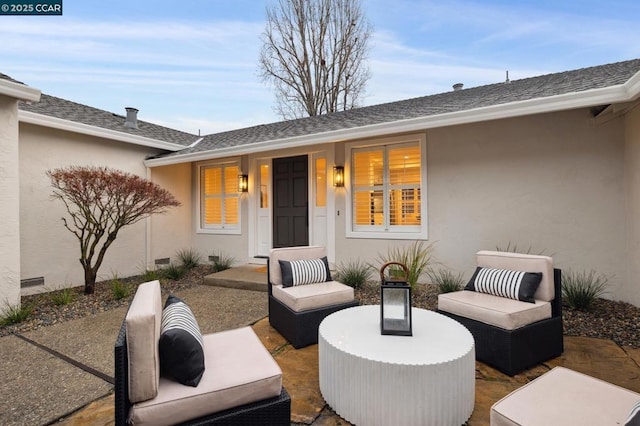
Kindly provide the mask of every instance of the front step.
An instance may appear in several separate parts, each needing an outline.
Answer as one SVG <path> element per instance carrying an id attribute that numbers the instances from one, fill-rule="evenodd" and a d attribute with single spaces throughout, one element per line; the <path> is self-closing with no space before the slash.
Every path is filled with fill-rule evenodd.
<path id="1" fill-rule="evenodd" d="M 266 292 L 268 291 L 266 266 L 254 265 L 241 265 L 222 271 L 208 275 L 203 278 L 203 284 L 207 285 Z"/>

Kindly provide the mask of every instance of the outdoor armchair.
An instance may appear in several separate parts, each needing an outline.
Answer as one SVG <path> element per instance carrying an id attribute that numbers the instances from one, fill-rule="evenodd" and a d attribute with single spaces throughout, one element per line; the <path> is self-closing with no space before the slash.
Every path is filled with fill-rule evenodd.
<path id="1" fill-rule="evenodd" d="M 553 259 L 547 256 L 491 251 L 481 251 L 476 254 L 477 268 L 465 290 L 438 295 L 438 312 L 457 320 L 469 329 L 474 337 L 476 345 L 476 359 L 512 376 L 539 363 L 558 356 L 564 351 L 563 338 L 561 290 L 561 271 L 553 268 Z"/>
<path id="2" fill-rule="evenodd" d="M 171 321 L 163 314 L 159 281 L 139 285 L 115 343 L 115 424 L 159 425 L 187 424 L 196 425 L 234 425 L 290 425 L 290 398 L 282 384 L 282 371 L 250 326 L 204 335 L 199 340 L 192 323 L 187 325 L 191 312 L 181 300 L 171 307 L 180 311 L 170 329 L 165 325 Z M 205 368 L 196 368 L 197 383 L 183 384 L 184 377 L 176 378 L 196 359 L 192 355 L 200 351 L 197 346 L 188 346 L 193 343 L 202 347 Z M 172 350 L 181 351 L 186 348 L 174 365 L 181 369 L 174 371 L 175 376 L 167 376 L 164 371 L 172 366 L 166 364 L 166 348 L 161 340 L 171 332 Z M 163 310 L 170 306 L 168 301 Z"/>
<path id="3" fill-rule="evenodd" d="M 321 321 L 328 315 L 339 310 L 359 305 L 354 298 L 353 288 L 332 279 L 326 256 L 326 248 L 319 246 L 302 246 L 271 249 L 268 266 L 269 323 L 297 349 L 318 343 L 318 329 Z"/>

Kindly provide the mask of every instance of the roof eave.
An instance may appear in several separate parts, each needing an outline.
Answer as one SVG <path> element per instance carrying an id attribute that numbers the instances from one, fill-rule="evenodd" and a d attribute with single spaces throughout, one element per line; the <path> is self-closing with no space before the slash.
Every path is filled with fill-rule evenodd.
<path id="1" fill-rule="evenodd" d="M 121 142 L 153 148 L 171 151 L 178 151 L 184 149 L 184 145 L 164 141 L 130 134 L 113 130 L 85 124 L 46 115 L 23 110 L 19 110 L 19 121 L 31 124 L 77 133 L 103 138 L 109 139 Z"/>
<path id="2" fill-rule="evenodd" d="M 26 85 L 8 80 L 0 79 L 0 95 L 4 95 L 28 102 L 39 102 L 41 97 L 41 91 Z"/>
<path id="3" fill-rule="evenodd" d="M 200 152 L 146 160 L 144 164 L 148 167 L 153 167 L 257 153 L 267 150 L 273 150 L 367 138 L 407 132 L 421 131 L 434 128 L 544 113 L 634 100 L 640 96 L 640 71 L 624 84 L 589 90 L 483 107 L 467 110 L 389 122 L 288 138 L 264 141 L 251 144 Z"/>

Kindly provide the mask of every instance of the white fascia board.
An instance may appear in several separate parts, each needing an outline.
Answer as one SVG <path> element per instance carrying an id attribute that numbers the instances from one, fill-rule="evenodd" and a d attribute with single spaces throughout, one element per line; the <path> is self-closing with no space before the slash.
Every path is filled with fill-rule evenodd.
<path id="1" fill-rule="evenodd" d="M 184 145 L 173 143 L 145 137 L 133 135 L 126 133 L 62 119 L 28 111 L 19 110 L 19 121 L 31 124 L 77 133 L 143 146 L 172 151 L 178 151 L 186 148 Z"/>
<path id="2" fill-rule="evenodd" d="M 26 85 L 8 80 L 0 79 L 0 95 L 3 95 L 25 101 L 32 102 L 39 102 L 41 97 L 41 91 Z"/>
<path id="3" fill-rule="evenodd" d="M 640 71 L 624 84 L 603 88 L 508 103 L 455 112 L 415 118 L 334 131 L 305 135 L 207 151 L 174 156 L 165 158 L 150 159 L 145 161 L 146 167 L 152 167 L 222 158 L 230 156 L 251 154 L 272 150 L 337 142 L 389 135 L 398 133 L 422 131 L 434 128 L 544 113 L 629 101 L 640 95 Z"/>
<path id="4" fill-rule="evenodd" d="M 627 92 L 629 99 L 627 100 L 634 100 L 640 97 L 640 72 L 638 72 L 627 81 L 624 85 L 625 89 Z"/>

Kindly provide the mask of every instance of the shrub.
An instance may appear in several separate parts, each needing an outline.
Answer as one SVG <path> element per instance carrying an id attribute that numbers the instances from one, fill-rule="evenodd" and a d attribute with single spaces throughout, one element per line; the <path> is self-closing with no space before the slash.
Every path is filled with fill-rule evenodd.
<path id="1" fill-rule="evenodd" d="M 174 280 L 178 280 L 183 277 L 189 268 L 185 265 L 177 265 L 171 262 L 167 267 L 162 270 L 163 276 L 169 279 Z"/>
<path id="2" fill-rule="evenodd" d="M 6 309 L 4 314 L 0 318 L 0 325 L 8 325 L 20 323 L 26 319 L 32 314 L 33 310 L 33 306 L 29 305 L 10 305 L 6 300 L 5 302 Z"/>
<path id="3" fill-rule="evenodd" d="M 217 254 L 214 253 L 212 257 L 213 269 L 214 272 L 218 272 L 229 269 L 231 268 L 234 262 L 234 258 L 222 252 L 220 252 Z"/>
<path id="4" fill-rule="evenodd" d="M 573 309 L 586 311 L 590 309 L 595 300 L 607 292 L 606 287 L 609 279 L 603 274 L 597 274 L 592 270 L 588 272 L 576 272 L 568 270 L 563 272 L 562 279 L 562 292 L 563 302 Z"/>
<path id="5" fill-rule="evenodd" d="M 386 263 L 392 261 L 399 262 L 408 267 L 408 276 L 407 280 L 412 288 L 416 285 L 418 280 L 430 263 L 432 259 L 433 243 L 425 244 L 425 241 L 415 241 L 411 246 L 405 247 L 390 247 L 387 252 L 386 256 L 379 256 L 380 267 Z M 390 266 L 390 274 L 393 275 L 395 270 Z"/>
<path id="6" fill-rule="evenodd" d="M 361 287 L 370 279 L 372 271 L 372 267 L 359 259 L 355 260 L 351 260 L 345 263 L 340 263 L 337 267 L 335 279 L 356 289 Z"/>
<path id="7" fill-rule="evenodd" d="M 190 270 L 198 266 L 201 262 L 202 258 L 200 254 L 194 249 L 190 248 L 191 249 L 184 249 L 177 251 L 176 255 L 184 268 Z"/>
<path id="8" fill-rule="evenodd" d="M 143 282 L 153 281 L 158 280 L 162 278 L 162 274 L 161 270 L 155 269 L 145 269 L 142 275 Z"/>
<path id="9" fill-rule="evenodd" d="M 432 283 L 436 285 L 439 293 L 445 293 L 457 291 L 461 290 L 463 288 L 464 284 L 462 273 L 455 275 L 448 269 L 441 269 L 437 270 L 431 270 L 427 271 L 427 275 L 431 278 Z"/>
<path id="10" fill-rule="evenodd" d="M 131 287 L 127 284 L 123 282 L 115 274 L 111 281 L 111 289 L 114 300 L 119 300 L 123 299 L 127 297 L 131 294 Z"/>
<path id="11" fill-rule="evenodd" d="M 48 295 L 53 304 L 57 306 L 61 306 L 66 305 L 72 302 L 76 299 L 76 293 L 73 288 L 68 287 L 53 291 Z"/>

